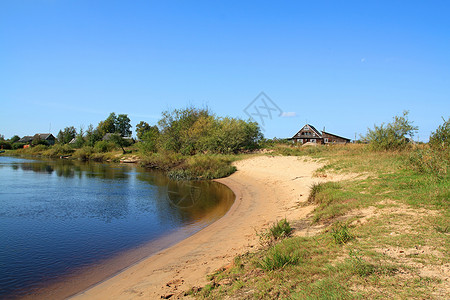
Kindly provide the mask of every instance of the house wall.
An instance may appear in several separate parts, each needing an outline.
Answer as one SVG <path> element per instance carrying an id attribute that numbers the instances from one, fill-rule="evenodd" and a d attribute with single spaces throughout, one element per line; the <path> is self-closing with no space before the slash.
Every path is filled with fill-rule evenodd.
<path id="1" fill-rule="evenodd" d="M 344 144 L 350 142 L 350 141 L 351 140 L 340 137 L 326 133 L 323 132 L 322 135 L 325 144 L 329 143 L 333 143 Z"/>

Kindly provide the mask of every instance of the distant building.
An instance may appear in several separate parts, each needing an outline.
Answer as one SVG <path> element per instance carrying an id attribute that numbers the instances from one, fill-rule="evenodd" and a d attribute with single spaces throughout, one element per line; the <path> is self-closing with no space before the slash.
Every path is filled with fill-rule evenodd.
<path id="1" fill-rule="evenodd" d="M 34 140 L 43 140 L 47 141 L 49 145 L 54 145 L 56 140 L 56 138 L 50 133 L 39 133 L 32 136 L 25 136 L 21 138 L 18 142 L 27 144 L 31 144 Z"/>
<path id="2" fill-rule="evenodd" d="M 291 138 L 289 139 L 296 143 L 301 143 L 303 144 L 309 142 L 321 144 L 345 144 L 350 142 L 350 139 L 333 134 L 324 131 L 320 132 L 313 126 L 309 124 L 307 124 Z"/>

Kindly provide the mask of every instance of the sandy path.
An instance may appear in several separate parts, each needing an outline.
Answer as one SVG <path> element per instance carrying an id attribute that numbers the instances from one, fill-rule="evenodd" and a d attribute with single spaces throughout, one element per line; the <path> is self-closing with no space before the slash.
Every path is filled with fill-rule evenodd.
<path id="1" fill-rule="evenodd" d="M 275 221 L 285 217 L 289 220 L 298 219 L 306 216 L 310 211 L 312 207 L 298 207 L 299 202 L 305 201 L 309 191 L 309 186 L 318 178 L 312 178 L 312 173 L 321 165 L 295 157 L 278 157 L 260 156 L 237 162 L 236 166 L 238 171 L 230 177 L 218 180 L 231 188 L 236 195 L 236 201 L 228 213 L 222 218 L 206 228 L 179 243 L 152 256 L 94 287 L 74 297 L 76 299 L 131 299 L 138 298 L 157 299 L 164 295 L 182 296 L 184 291 L 193 286 L 200 286 L 206 284 L 206 275 L 232 262 L 233 258 L 238 254 L 250 251 L 258 244 L 258 239 L 255 233 Z"/>

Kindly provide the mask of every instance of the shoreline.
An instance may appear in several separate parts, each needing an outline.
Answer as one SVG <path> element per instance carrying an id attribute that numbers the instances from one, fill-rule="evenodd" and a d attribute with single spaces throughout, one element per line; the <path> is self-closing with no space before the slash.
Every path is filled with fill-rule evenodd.
<path id="1" fill-rule="evenodd" d="M 226 178 L 215 180 L 228 186 L 234 193 L 236 197 L 234 204 L 223 217 L 196 233 L 170 247 L 160 251 L 153 255 L 131 266 L 114 276 L 84 291 L 75 295 L 70 299 L 102 299 L 106 298 L 123 299 L 130 299 L 144 297 L 154 299 L 168 296 L 176 298 L 183 297 L 185 291 L 193 287 L 203 286 L 207 283 L 206 276 L 216 270 L 232 263 L 234 256 L 250 251 L 258 246 L 258 237 L 256 233 L 281 218 L 294 219 L 300 219 L 306 217 L 312 210 L 313 206 L 300 206 L 308 197 L 310 184 L 324 180 L 313 178 L 313 173 L 322 164 L 297 157 L 269 156 L 259 156 L 235 162 L 238 171 Z"/>

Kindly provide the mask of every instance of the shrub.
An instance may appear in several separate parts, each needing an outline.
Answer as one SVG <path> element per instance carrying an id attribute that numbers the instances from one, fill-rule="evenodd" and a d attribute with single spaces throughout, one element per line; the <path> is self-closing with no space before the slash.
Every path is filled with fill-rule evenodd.
<path id="1" fill-rule="evenodd" d="M 48 148 L 47 150 L 42 153 L 44 156 L 53 157 L 57 157 L 63 155 L 69 155 L 73 153 L 74 151 L 69 145 L 65 144 L 65 145 L 58 144 Z"/>
<path id="2" fill-rule="evenodd" d="M 367 135 L 363 139 L 369 142 L 370 146 L 373 150 L 401 150 L 406 148 L 409 144 L 410 139 L 414 136 L 414 133 L 418 130 L 418 126 L 413 126 L 411 121 L 408 120 L 408 111 L 404 111 L 402 116 L 396 116 L 393 118 L 393 122 L 389 123 L 385 126 L 385 124 L 381 124 L 380 126 L 374 125 L 374 129 L 368 129 Z"/>
<path id="3" fill-rule="evenodd" d="M 430 137 L 429 142 L 432 148 L 436 149 L 440 149 L 442 150 L 447 149 L 448 151 L 450 144 L 450 118 L 447 119 L 447 122 L 443 117 L 444 123 L 437 128 L 435 132 L 432 133 Z"/>
<path id="4" fill-rule="evenodd" d="M 115 149 L 116 148 L 116 144 L 114 142 L 106 141 L 99 141 L 95 143 L 94 149 L 98 152 L 103 152 L 101 153 L 109 152 Z"/>
<path id="5" fill-rule="evenodd" d="M 76 150 L 73 154 L 73 157 L 78 159 L 81 160 L 85 161 L 89 160 L 91 155 L 95 152 L 93 147 L 87 146 L 85 146 L 81 148 Z"/>
<path id="6" fill-rule="evenodd" d="M 12 146 L 10 142 L 4 140 L 0 140 L 0 149 L 12 149 Z"/>
<path id="7" fill-rule="evenodd" d="M 27 144 L 23 143 L 16 142 L 11 145 L 13 150 L 19 149 L 23 148 L 23 146 Z"/>
<path id="8" fill-rule="evenodd" d="M 288 221 L 286 219 L 282 219 L 275 224 L 270 227 L 269 231 L 272 237 L 277 240 L 283 238 L 287 237 L 291 235 L 293 230 L 290 225 Z"/>

